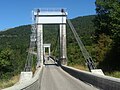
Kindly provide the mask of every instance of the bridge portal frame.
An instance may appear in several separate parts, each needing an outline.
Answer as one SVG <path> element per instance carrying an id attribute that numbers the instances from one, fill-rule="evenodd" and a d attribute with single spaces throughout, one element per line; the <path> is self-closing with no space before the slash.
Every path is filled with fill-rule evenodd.
<path id="1" fill-rule="evenodd" d="M 67 55 L 66 51 L 67 53 L 66 46 L 66 24 L 67 12 L 63 9 L 36 9 L 38 10 L 34 11 L 34 16 L 36 20 L 35 24 L 36 22 L 37 36 L 37 57 L 38 61 L 37 65 L 38 67 L 42 65 L 43 65 L 44 48 L 43 39 L 43 25 L 48 24 L 46 25 L 56 24 L 54 25 L 58 24 L 60 27 L 59 26 L 60 30 L 60 41 L 59 39 L 60 45 L 60 53 L 59 51 L 60 55 L 59 60 L 60 60 L 60 64 L 67 65 Z"/>
<path id="2" fill-rule="evenodd" d="M 45 57 L 46 48 L 48 48 L 48 53 L 49 57 L 51 54 L 51 44 L 44 44 L 44 55 Z"/>

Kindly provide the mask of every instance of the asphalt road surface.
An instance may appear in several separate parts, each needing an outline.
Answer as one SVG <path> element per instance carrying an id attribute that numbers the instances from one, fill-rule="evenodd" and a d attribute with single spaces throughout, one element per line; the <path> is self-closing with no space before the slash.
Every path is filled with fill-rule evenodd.
<path id="1" fill-rule="evenodd" d="M 43 72 L 41 82 L 41 90 L 99 90 L 91 85 L 89 85 L 71 76 L 67 73 L 64 71 L 59 67 L 55 65 L 54 66 L 54 61 L 50 60 L 46 60 L 45 62 L 46 64 L 43 69 Z"/>

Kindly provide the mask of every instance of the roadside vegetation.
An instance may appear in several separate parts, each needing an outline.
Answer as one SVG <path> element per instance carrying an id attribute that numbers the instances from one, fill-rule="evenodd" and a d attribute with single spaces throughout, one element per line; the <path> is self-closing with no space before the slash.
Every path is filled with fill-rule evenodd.
<path id="1" fill-rule="evenodd" d="M 5 79 L 0 80 L 0 90 L 4 88 L 9 87 L 15 84 L 19 81 L 19 75 L 15 75 L 17 76 L 14 76 L 11 78 L 7 80 L 6 79 L 4 80 Z"/>

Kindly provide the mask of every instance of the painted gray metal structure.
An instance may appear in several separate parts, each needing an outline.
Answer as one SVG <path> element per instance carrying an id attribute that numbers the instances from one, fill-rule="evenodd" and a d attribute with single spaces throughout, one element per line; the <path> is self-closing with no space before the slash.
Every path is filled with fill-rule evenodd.
<path id="1" fill-rule="evenodd" d="M 49 9 L 45 10 L 46 9 L 36 9 L 38 10 L 34 11 L 34 15 L 36 22 L 35 21 L 37 32 L 37 57 L 38 61 L 37 66 L 38 67 L 42 65 L 43 65 L 43 58 L 44 52 L 43 37 L 43 26 L 46 24 L 50 24 L 48 25 L 54 24 L 58 24 L 60 27 L 59 26 L 60 30 L 60 55 L 59 60 L 60 58 L 60 63 L 64 65 L 67 65 L 67 56 L 66 51 L 67 53 L 66 46 L 66 22 L 67 12 L 63 10 L 65 9 L 60 9 L 56 10 L 52 9 L 53 10 Z"/>
<path id="2" fill-rule="evenodd" d="M 44 55 L 45 57 L 46 49 L 47 47 L 48 49 L 48 56 L 51 56 L 51 44 L 44 44 L 43 48 L 44 46 Z"/>
<path id="3" fill-rule="evenodd" d="M 32 24 L 31 26 L 31 30 L 32 34 L 30 36 L 30 42 L 29 46 L 30 44 L 28 51 L 27 59 L 25 65 L 24 71 L 28 71 L 26 72 L 31 71 L 32 67 L 33 56 L 34 54 L 33 53 L 35 48 L 36 40 L 36 29 L 35 25 Z M 34 19 L 33 22 L 31 23 L 34 23 Z"/>
<path id="4" fill-rule="evenodd" d="M 35 23 L 36 31 L 37 35 L 36 33 L 37 45 L 37 66 L 35 67 L 39 67 L 43 65 L 43 25 L 39 24 L 39 15 L 40 11 L 38 8 L 35 12 L 34 10 L 33 12 Z"/>

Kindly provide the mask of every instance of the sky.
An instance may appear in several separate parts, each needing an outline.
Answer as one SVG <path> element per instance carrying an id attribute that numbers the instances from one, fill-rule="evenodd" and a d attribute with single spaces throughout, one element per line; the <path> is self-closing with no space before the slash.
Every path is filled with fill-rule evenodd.
<path id="1" fill-rule="evenodd" d="M 95 7 L 95 0 L 1 0 L 0 3 L 0 30 L 4 30 L 9 28 L 18 27 L 16 26 L 31 24 L 32 22 L 32 14 L 31 14 L 33 9 L 38 8 L 66 8 L 68 13 L 68 18 L 72 19 L 73 18 L 80 16 L 92 15 L 96 14 Z"/>

